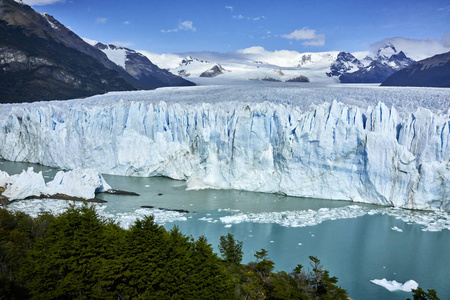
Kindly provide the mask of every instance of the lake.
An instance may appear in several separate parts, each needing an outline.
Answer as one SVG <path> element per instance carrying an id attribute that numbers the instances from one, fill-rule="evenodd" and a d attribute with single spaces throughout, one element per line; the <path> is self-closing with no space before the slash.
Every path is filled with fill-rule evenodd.
<path id="1" fill-rule="evenodd" d="M 435 289 L 441 299 L 450 299 L 450 286 L 447 281 L 450 276 L 450 219 L 447 213 L 416 212 L 350 202 L 290 197 L 279 195 L 227 190 L 211 190 L 187 191 L 185 182 L 158 177 L 147 178 L 104 175 L 105 180 L 114 188 L 139 193 L 139 197 L 99 194 L 98 197 L 109 202 L 96 205 L 100 214 L 116 220 L 126 228 L 139 217 L 146 214 L 154 214 L 156 221 L 168 229 L 176 225 L 186 234 L 196 237 L 204 235 L 217 251 L 220 236 L 231 232 L 237 240 L 243 241 L 244 263 L 253 260 L 254 253 L 262 248 L 268 250 L 277 270 L 291 271 L 299 263 L 309 268 L 309 256 L 313 255 L 321 260 L 325 269 L 330 271 L 330 275 L 338 277 L 340 286 L 346 289 L 352 299 L 405 299 L 412 294 L 400 291 L 392 292 L 369 281 L 384 278 L 403 283 L 413 278 L 423 289 Z M 39 211 L 49 210 L 58 213 L 68 206 L 65 201 L 51 200 L 29 200 L 15 202 L 8 208 L 22 210 L 35 216 Z M 11 174 L 16 174 L 31 166 L 37 171 L 42 171 L 46 180 L 51 180 L 57 170 L 44 166 L 24 163 L 0 161 L 0 169 Z M 188 210 L 188 214 L 157 208 Z M 154 206 L 154 209 L 144 209 L 140 206 Z"/>

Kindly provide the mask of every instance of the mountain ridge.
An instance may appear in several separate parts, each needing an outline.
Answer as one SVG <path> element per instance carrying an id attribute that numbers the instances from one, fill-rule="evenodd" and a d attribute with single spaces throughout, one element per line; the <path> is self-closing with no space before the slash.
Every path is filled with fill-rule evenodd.
<path id="1" fill-rule="evenodd" d="M 143 80 L 136 78 L 114 63 L 100 50 L 84 42 L 81 38 L 50 15 L 37 13 L 30 6 L 11 0 L 0 0 L 0 103 L 41 101 L 48 100 L 61 100 L 86 97 L 98 94 L 102 94 L 112 91 L 129 91 L 139 89 L 153 89 L 157 87 L 172 85 L 156 80 L 151 85 L 149 79 Z M 184 81 L 180 77 L 180 82 Z"/>
<path id="2" fill-rule="evenodd" d="M 445 52 L 417 62 L 389 76 L 380 86 L 413 86 L 436 87 L 450 87 L 450 52 Z"/>

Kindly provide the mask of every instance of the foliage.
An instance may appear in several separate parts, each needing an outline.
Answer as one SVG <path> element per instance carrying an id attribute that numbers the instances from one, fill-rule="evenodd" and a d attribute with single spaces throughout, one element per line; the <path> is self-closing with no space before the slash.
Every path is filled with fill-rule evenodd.
<path id="1" fill-rule="evenodd" d="M 235 240 L 233 235 L 229 233 L 228 232 L 227 236 L 221 236 L 220 239 L 219 250 L 221 254 L 225 261 L 225 262 L 232 263 L 238 265 L 241 263 L 243 254 L 242 249 L 243 242 Z"/>
<path id="2" fill-rule="evenodd" d="M 437 295 L 435 290 L 430 289 L 426 290 L 429 292 L 425 292 L 422 288 L 418 287 L 417 289 L 413 290 L 413 300 L 440 300 Z"/>
<path id="3" fill-rule="evenodd" d="M 289 274 L 285 272 L 274 272 L 274 262 L 270 260 L 268 251 L 264 249 L 256 252 L 255 261 L 242 265 L 242 243 L 229 234 L 220 238 L 219 249 L 223 259 L 214 254 L 212 247 L 203 236 L 196 240 L 181 233 L 177 226 L 168 231 L 154 222 L 153 215 L 136 221 L 129 230 L 124 230 L 114 223 L 99 217 L 93 206 L 85 205 L 81 207 L 71 206 L 67 211 L 56 217 L 46 214 L 33 219 L 25 214 L 0 209 L 0 299 L 129 299 L 133 298 L 148 299 L 347 299 L 346 291 L 336 286 L 337 278 L 329 276 L 328 271 L 323 270 L 319 260 L 311 255 L 311 270 L 305 271 L 300 264 Z"/>

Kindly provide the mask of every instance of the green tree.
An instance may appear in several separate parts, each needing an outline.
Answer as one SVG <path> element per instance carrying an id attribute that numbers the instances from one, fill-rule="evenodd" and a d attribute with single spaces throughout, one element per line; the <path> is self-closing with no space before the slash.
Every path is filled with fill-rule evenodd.
<path id="1" fill-rule="evenodd" d="M 226 262 L 238 265 L 241 263 L 243 254 L 242 247 L 243 243 L 240 241 L 235 240 L 233 235 L 229 233 L 228 232 L 227 236 L 221 236 L 220 239 L 219 250 L 225 262 Z"/>
<path id="2" fill-rule="evenodd" d="M 87 204 L 79 208 L 72 206 L 65 212 L 51 222 L 45 238 L 36 240 L 33 249 L 28 257 L 28 266 L 25 272 L 25 279 L 33 296 L 50 299 L 59 298 L 68 298 L 91 297 L 96 287 L 95 273 L 101 266 L 102 258 L 106 252 L 108 246 L 104 238 L 104 229 L 107 222 L 99 217 L 93 206 L 89 207 Z"/>
<path id="3" fill-rule="evenodd" d="M 418 287 L 418 288 L 413 290 L 413 300 L 440 300 L 437 295 L 435 290 L 430 289 L 426 290 L 429 292 L 425 292 L 422 288 Z"/>
<path id="4" fill-rule="evenodd" d="M 336 277 L 330 277 L 328 271 L 323 269 L 319 259 L 313 256 L 308 256 L 311 261 L 312 272 L 308 276 L 309 285 L 315 290 L 315 294 L 322 299 L 347 299 L 347 295 L 345 290 L 335 285 L 338 281 Z"/>

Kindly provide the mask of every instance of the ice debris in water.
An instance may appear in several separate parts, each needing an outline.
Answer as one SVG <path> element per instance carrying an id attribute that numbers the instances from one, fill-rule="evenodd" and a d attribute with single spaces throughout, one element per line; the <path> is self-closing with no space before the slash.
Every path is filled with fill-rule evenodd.
<path id="1" fill-rule="evenodd" d="M 187 221 L 187 218 L 185 214 L 173 211 L 168 211 L 157 209 L 147 209 L 141 208 L 129 213 L 112 213 L 107 211 L 107 205 L 94 203 L 93 204 L 96 210 L 99 215 L 119 223 L 120 227 L 127 229 L 134 224 L 137 219 L 141 219 L 145 216 L 149 215 L 153 215 L 156 223 L 160 225 L 167 223 L 178 221 Z M 58 215 L 66 211 L 71 203 L 77 207 L 83 206 L 83 202 L 77 202 L 60 200 L 44 199 L 38 199 L 36 200 L 24 200 L 11 203 L 7 208 L 10 210 L 21 211 L 26 213 L 33 217 L 36 217 L 40 214 L 46 212 L 56 215 Z"/>
<path id="2" fill-rule="evenodd" d="M 395 226 L 391 228 L 391 230 L 399 232 L 403 232 L 404 231 L 396 226 Z"/>
<path id="3" fill-rule="evenodd" d="M 416 281 L 412 280 L 407 281 L 403 284 L 398 282 L 394 280 L 392 281 L 388 281 L 387 279 L 383 278 L 384 279 L 379 279 L 369 280 L 373 283 L 381 286 L 384 287 L 390 291 L 399 291 L 410 292 L 414 289 L 418 289 L 418 284 Z"/>
<path id="4" fill-rule="evenodd" d="M 350 205 L 345 207 L 333 208 L 322 208 L 318 210 L 304 210 L 294 211 L 272 212 L 248 213 L 236 212 L 233 214 L 220 217 L 220 221 L 225 224 L 256 223 L 267 223 L 276 224 L 287 227 L 299 227 L 314 226 L 320 224 L 325 221 L 332 220 L 355 218 L 367 215 L 388 215 L 393 217 L 406 223 L 414 223 L 422 226 L 422 231 L 440 231 L 444 229 L 450 230 L 450 214 L 445 212 L 431 212 L 415 211 L 391 208 L 368 208 L 357 205 Z"/>

